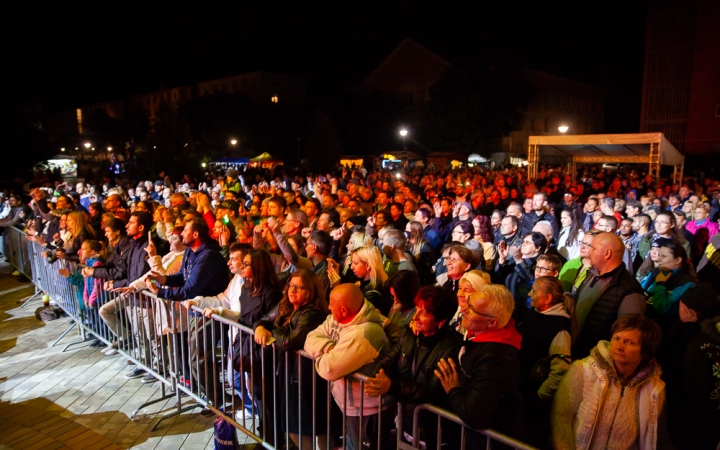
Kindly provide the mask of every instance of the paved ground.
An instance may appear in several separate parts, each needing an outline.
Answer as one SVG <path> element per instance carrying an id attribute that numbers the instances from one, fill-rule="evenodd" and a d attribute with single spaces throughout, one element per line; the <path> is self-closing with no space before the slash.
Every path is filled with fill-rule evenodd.
<path id="1" fill-rule="evenodd" d="M 156 431 L 149 432 L 156 420 L 155 413 L 173 411 L 174 399 L 148 407 L 144 418 L 132 422 L 129 416 L 141 403 L 160 396 L 160 383 L 146 385 L 137 380 L 125 380 L 124 375 L 130 368 L 121 356 L 106 357 L 99 351 L 81 345 L 62 352 L 64 344 L 77 340 L 79 335 L 74 330 L 55 347 L 51 347 L 52 342 L 69 326 L 67 318 L 45 323 L 36 319 L 33 312 L 43 304 L 37 298 L 21 309 L 22 301 L 34 293 L 31 283 L 20 281 L 10 275 L 0 275 L 0 450 L 1 449 L 168 449 L 213 449 L 213 418 L 203 418 L 198 415 L 199 409 L 164 421 Z M 0 274 L 7 274 L 12 270 L 6 263 L 0 263 Z M 244 448 L 253 448 L 252 443 Z"/>

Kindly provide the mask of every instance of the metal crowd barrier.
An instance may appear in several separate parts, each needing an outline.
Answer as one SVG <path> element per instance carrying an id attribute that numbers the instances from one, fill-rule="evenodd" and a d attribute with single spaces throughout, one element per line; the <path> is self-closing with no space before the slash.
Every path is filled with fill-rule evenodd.
<path id="1" fill-rule="evenodd" d="M 58 272 L 66 268 L 70 274 L 79 274 L 80 265 L 63 260 L 50 264 L 42 254 L 44 247 L 26 239 L 16 230 L 22 239 L 27 259 L 32 267 L 32 279 L 39 291 L 46 293 L 73 320 L 68 328 L 52 345 L 56 345 L 73 329 L 78 328 L 79 339 L 66 345 L 63 351 L 74 345 L 87 344 L 91 336 L 117 349 L 119 353 L 162 383 L 161 396 L 139 405 L 131 415 L 132 420 L 146 406 L 175 398 L 174 409 L 160 416 L 150 431 L 155 430 L 165 419 L 198 408 L 207 408 L 267 449 L 290 448 L 290 434 L 283 430 L 300 429 L 302 436 L 310 435 L 315 448 L 315 436 L 325 436 L 322 448 L 328 450 L 338 445 L 334 438 L 342 438 L 342 449 L 349 448 L 348 439 L 356 444 L 355 448 L 390 448 L 419 450 L 419 412 L 424 411 L 438 415 L 438 444 L 442 439 L 441 419 L 447 419 L 462 426 L 462 422 L 456 415 L 432 405 L 419 405 L 414 409 L 412 444 L 403 441 L 402 406 L 387 398 L 379 400 L 376 433 L 359 435 L 369 416 L 347 416 L 348 394 L 352 383 L 359 383 L 361 393 L 369 377 L 355 373 L 333 383 L 344 383 L 345 393 L 344 410 L 340 411 L 331 393 L 331 384 L 318 377 L 314 362 L 303 350 L 292 354 L 278 350 L 275 346 L 261 347 L 254 342 L 252 329 L 216 314 L 207 319 L 195 305 L 187 309 L 183 303 L 161 299 L 147 291 L 121 295 L 103 290 L 97 284 L 97 302 L 86 306 L 83 300 L 83 277 L 67 278 Z M 492 430 L 480 430 L 487 440 L 487 449 L 492 441 L 523 450 L 533 448 Z M 391 439 L 391 430 L 379 424 L 398 414 L 396 437 Z M 368 398 L 363 394 L 359 400 L 359 410 L 363 410 Z M 292 417 L 290 406 L 297 399 L 297 417 Z M 463 425 L 461 440 L 464 449 L 467 431 Z M 300 438 L 297 445 L 302 450 L 304 440 Z M 293 359 L 296 370 L 290 368 Z"/>

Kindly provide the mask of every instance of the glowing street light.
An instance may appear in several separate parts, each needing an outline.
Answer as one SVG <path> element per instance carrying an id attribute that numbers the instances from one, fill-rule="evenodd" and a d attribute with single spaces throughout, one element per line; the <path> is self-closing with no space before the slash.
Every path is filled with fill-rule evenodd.
<path id="1" fill-rule="evenodd" d="M 110 152 L 114 149 L 110 146 L 108 146 L 107 149 L 108 152 Z"/>
<path id="2" fill-rule="evenodd" d="M 90 142 L 86 142 L 83 144 L 86 149 L 89 149 L 90 148 L 92 144 Z"/>
<path id="3" fill-rule="evenodd" d="M 66 148 L 64 147 L 63 146 L 60 150 L 63 152 L 65 152 Z"/>
<path id="4" fill-rule="evenodd" d="M 235 139 L 231 139 L 230 141 L 231 145 L 235 146 L 236 145 L 238 141 Z"/>
<path id="5" fill-rule="evenodd" d="M 204 161 L 201 165 L 204 169 L 207 165 Z"/>
<path id="6" fill-rule="evenodd" d="M 569 129 L 570 128 L 566 125 L 561 125 L 558 127 L 558 131 L 561 133 L 566 133 Z"/>
<path id="7" fill-rule="evenodd" d="M 405 139 L 408 133 L 407 129 L 404 129 L 404 128 L 400 130 L 399 133 L 402 138 L 403 146 L 403 150 L 407 149 L 406 148 L 405 143 Z"/>

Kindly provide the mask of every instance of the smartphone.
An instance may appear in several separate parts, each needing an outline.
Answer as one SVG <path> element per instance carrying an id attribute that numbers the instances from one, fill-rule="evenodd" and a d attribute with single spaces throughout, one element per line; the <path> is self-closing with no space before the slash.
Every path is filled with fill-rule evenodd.
<path id="1" fill-rule="evenodd" d="M 227 214 L 223 217 L 222 221 L 225 225 L 229 225 L 231 222 Z"/>

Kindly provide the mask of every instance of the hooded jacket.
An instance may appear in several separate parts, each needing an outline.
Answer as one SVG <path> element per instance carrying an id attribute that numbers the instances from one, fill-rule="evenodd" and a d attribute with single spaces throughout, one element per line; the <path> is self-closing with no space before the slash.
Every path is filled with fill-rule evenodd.
<path id="1" fill-rule="evenodd" d="M 662 371 L 654 358 L 642 367 L 627 384 L 623 384 L 614 367 L 610 351 L 610 341 L 600 341 L 589 356 L 572 364 L 561 383 L 556 394 L 551 417 L 553 445 L 557 449 L 600 449 L 615 448 L 648 450 L 658 448 L 658 426 L 665 399 L 665 384 L 660 378 Z"/>
<path id="2" fill-rule="evenodd" d="M 93 273 L 93 277 L 105 280 L 119 280 L 125 278 L 127 274 L 127 260 L 132 248 L 131 239 L 127 236 L 123 234 L 113 249 L 110 259 L 100 267 L 96 268 Z"/>
<path id="3" fill-rule="evenodd" d="M 305 343 L 305 350 L 314 358 L 317 373 L 331 383 L 331 390 L 337 404 L 341 410 L 347 409 L 347 416 L 364 416 L 377 414 L 379 410 L 379 397 L 365 397 L 363 401 L 363 411 L 360 410 L 360 404 L 363 394 L 360 381 L 351 379 L 346 382 L 349 389 L 347 396 L 349 402 L 345 405 L 345 382 L 344 377 L 356 372 L 373 377 L 378 371 L 383 360 L 391 351 L 390 342 L 382 326 L 386 319 L 365 299 L 362 308 L 350 322 L 345 324 L 338 323 L 332 314 L 317 328 L 308 334 Z M 387 400 L 382 404 L 387 408 L 391 403 Z"/>

